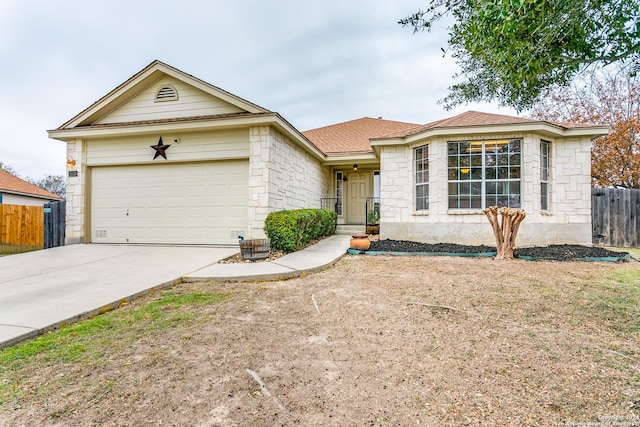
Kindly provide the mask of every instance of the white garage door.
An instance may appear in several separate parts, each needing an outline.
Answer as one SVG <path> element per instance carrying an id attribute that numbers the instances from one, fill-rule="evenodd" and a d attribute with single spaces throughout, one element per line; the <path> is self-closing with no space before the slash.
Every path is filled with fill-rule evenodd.
<path id="1" fill-rule="evenodd" d="M 91 241 L 95 243 L 203 244 L 237 244 L 238 234 L 246 236 L 248 196 L 248 161 L 222 161 L 217 162 L 105 167 L 93 167 L 91 174 Z"/>

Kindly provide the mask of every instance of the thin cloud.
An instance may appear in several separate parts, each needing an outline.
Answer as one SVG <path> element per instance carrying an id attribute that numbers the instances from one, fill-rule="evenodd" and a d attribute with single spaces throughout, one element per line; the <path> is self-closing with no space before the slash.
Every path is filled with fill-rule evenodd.
<path id="1" fill-rule="evenodd" d="M 44 2 L 33 0 L 6 0 L 0 3 L 0 79 L 5 83 L 0 101 L 0 119 L 6 134 L 0 141 L 0 161 L 10 164 L 22 174 L 36 178 L 49 174 L 64 174 L 65 144 L 47 138 L 46 130 L 59 126 L 154 60 L 158 59 L 208 82 L 281 114 L 297 128 L 303 130 L 366 116 L 422 123 L 441 118 L 456 112 L 446 112 L 435 102 L 445 95 L 456 68 L 451 58 L 442 58 L 440 50 L 446 43 L 446 31 L 416 34 L 397 24 L 397 20 L 425 6 L 423 0 L 392 2 L 381 0 L 328 0 L 321 2 L 301 2 L 292 0 L 215 2 L 184 0 L 180 2 L 116 0 L 98 3 L 75 0 Z M 485 105 L 477 108 L 496 112 L 495 106 Z"/>

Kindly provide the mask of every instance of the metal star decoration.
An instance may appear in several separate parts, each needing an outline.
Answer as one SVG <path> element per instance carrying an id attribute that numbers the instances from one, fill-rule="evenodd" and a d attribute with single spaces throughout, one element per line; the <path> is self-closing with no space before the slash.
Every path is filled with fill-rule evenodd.
<path id="1" fill-rule="evenodd" d="M 153 158 L 154 160 L 158 157 L 161 156 L 165 159 L 167 159 L 166 154 L 166 150 L 172 145 L 165 145 L 164 146 L 163 141 L 161 136 L 157 145 L 153 145 L 149 147 L 153 148 L 156 152 Z"/>

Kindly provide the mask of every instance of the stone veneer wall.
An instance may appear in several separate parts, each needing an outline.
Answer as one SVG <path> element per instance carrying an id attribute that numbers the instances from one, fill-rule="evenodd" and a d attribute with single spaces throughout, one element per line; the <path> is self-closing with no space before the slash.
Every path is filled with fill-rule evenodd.
<path id="1" fill-rule="evenodd" d="M 320 199 L 328 196 L 331 180 L 331 172 L 329 168 L 321 165 L 319 161 L 284 135 L 272 128 L 264 126 L 251 128 L 250 133 L 250 142 L 248 238 L 264 238 L 264 221 L 269 212 L 287 209 L 320 208 Z"/>
<path id="2" fill-rule="evenodd" d="M 77 177 L 71 177 L 67 176 L 66 181 L 66 231 L 65 244 L 73 244 L 84 243 L 85 238 L 84 233 L 84 214 L 86 183 L 85 175 L 86 171 L 83 144 L 83 140 L 67 141 L 67 158 L 73 158 L 76 162 L 75 166 L 67 171 L 77 171 Z"/>
<path id="3" fill-rule="evenodd" d="M 523 139 L 522 153 L 523 165 L 521 191 L 522 207 L 528 215 L 520 227 L 517 243 L 524 246 L 541 245 L 560 243 L 591 244 L 590 139 L 557 139 L 541 138 L 551 141 L 550 196 L 550 207 L 548 211 L 541 211 L 540 192 L 540 136 L 534 134 L 480 135 L 461 138 L 436 138 L 407 146 L 381 146 L 381 239 L 403 239 L 433 243 L 446 242 L 465 244 L 495 244 L 493 233 L 486 217 L 480 210 L 448 210 L 447 160 L 447 141 L 458 140 L 518 137 Z M 414 210 L 414 179 L 413 148 L 429 143 L 430 202 L 428 212 L 418 212 Z"/>

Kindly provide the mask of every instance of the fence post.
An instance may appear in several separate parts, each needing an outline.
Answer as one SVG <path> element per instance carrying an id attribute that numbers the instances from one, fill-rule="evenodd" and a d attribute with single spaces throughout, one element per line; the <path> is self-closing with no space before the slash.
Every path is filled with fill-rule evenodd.
<path id="1" fill-rule="evenodd" d="M 64 245 L 66 220 L 66 201 L 55 201 L 44 205 L 44 247 L 45 249 Z"/>
<path id="2" fill-rule="evenodd" d="M 640 247 L 640 190 L 631 191 L 630 198 L 629 221 L 630 219 L 629 228 L 629 233 L 630 237 L 629 242 L 629 247 Z"/>
<path id="3" fill-rule="evenodd" d="M 48 248 L 52 247 L 51 242 L 51 203 L 47 203 L 43 205 L 44 225 L 44 246 L 43 244 L 44 249 L 48 249 Z"/>

